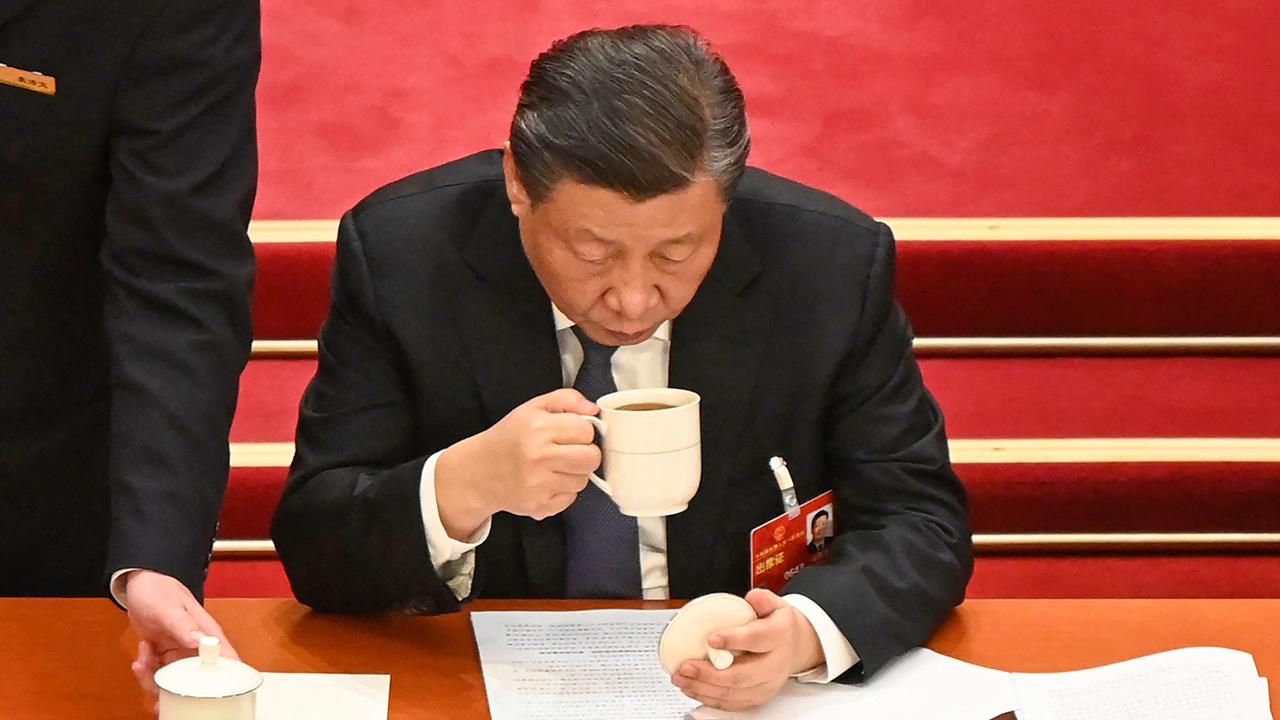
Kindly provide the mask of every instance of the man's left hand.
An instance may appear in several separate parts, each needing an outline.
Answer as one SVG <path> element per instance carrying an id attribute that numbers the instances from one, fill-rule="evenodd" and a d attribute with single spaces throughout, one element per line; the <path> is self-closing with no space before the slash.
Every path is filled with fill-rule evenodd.
<path id="1" fill-rule="evenodd" d="M 767 590 L 755 589 L 746 594 L 746 599 L 756 612 L 758 620 L 713 634 L 709 639 L 710 646 L 740 653 L 728 670 L 718 670 L 705 659 L 685 661 L 670 679 L 685 695 L 708 706 L 726 710 L 739 710 L 757 706 L 772 698 L 790 676 L 813 669 L 824 662 L 821 645 L 816 633 L 806 617 L 777 595 Z"/>
<path id="2" fill-rule="evenodd" d="M 158 692 L 154 680 L 156 670 L 174 660 L 195 655 L 201 636 L 212 635 L 221 639 L 221 656 L 239 659 L 219 625 L 204 609 L 184 584 L 169 576 L 149 570 L 136 570 L 129 574 L 124 591 L 124 598 L 130 620 L 140 639 L 138 656 L 132 664 L 132 669 L 140 685 L 153 694 Z"/>

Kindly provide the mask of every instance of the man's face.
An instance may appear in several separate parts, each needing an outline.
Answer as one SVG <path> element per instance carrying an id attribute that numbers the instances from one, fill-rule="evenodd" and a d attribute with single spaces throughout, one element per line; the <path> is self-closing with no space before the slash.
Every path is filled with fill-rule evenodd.
<path id="1" fill-rule="evenodd" d="M 829 528 L 830 522 L 828 516 L 819 516 L 814 519 L 812 529 L 812 535 L 815 540 L 820 540 L 827 537 L 829 533 Z"/>
<path id="2" fill-rule="evenodd" d="M 505 159 L 508 195 L 519 222 L 523 246 L 536 275 L 553 302 L 593 340 L 609 346 L 637 344 L 649 338 L 662 322 L 676 318 L 690 302 L 710 268 L 718 250 L 725 204 L 713 179 L 701 177 L 687 187 L 638 203 L 620 193 L 566 179 L 556 185 L 549 197 L 535 207 L 519 183 L 509 150 Z"/>

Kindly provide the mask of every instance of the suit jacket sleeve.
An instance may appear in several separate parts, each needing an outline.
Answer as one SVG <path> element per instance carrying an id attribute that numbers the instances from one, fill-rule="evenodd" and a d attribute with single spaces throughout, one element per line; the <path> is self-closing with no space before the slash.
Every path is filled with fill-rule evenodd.
<path id="1" fill-rule="evenodd" d="M 893 240 L 887 228 L 882 226 L 865 284 L 866 292 L 856 335 L 828 399 L 825 459 L 830 483 L 837 493 L 837 536 L 833 538 L 829 565 L 804 568 L 785 589 L 808 596 L 828 613 L 859 654 L 861 665 L 840 679 L 848 681 L 871 675 L 897 655 L 923 643 L 962 597 L 972 569 L 971 536 L 963 487 L 951 469 L 942 415 L 924 386 L 911 349 L 912 335 L 904 313 L 893 299 Z"/>
<path id="2" fill-rule="evenodd" d="M 235 405 L 239 373 L 247 360 L 251 339 L 249 304 L 254 268 L 252 249 L 245 231 L 252 207 L 257 171 L 254 94 L 260 55 L 257 3 L 245 0 L 167 4 L 149 20 L 117 82 L 109 147 L 109 184 L 102 251 L 104 314 L 111 365 L 110 477 L 112 510 L 107 573 L 126 567 L 153 569 L 176 577 L 200 597 L 228 467 L 228 433 Z"/>
<path id="3" fill-rule="evenodd" d="M 319 367 L 301 402 L 296 453 L 288 484 L 273 521 L 273 538 L 297 599 L 315 609 L 337 613 L 402 609 L 424 613 L 457 610 L 458 600 L 433 570 L 424 528 L 419 491 L 425 458 L 415 451 L 413 404 L 390 337 L 381 321 L 356 223 L 350 212 L 340 223 L 330 313 L 321 331 Z"/>

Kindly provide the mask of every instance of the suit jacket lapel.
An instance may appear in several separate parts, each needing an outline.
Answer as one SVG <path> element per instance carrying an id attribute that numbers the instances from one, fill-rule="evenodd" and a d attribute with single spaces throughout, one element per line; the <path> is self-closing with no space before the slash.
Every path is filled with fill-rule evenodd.
<path id="1" fill-rule="evenodd" d="M 672 598 L 690 598 L 713 590 L 717 578 L 725 577 L 724 565 L 742 564 L 745 574 L 747 558 L 725 558 L 715 551 L 718 544 L 717 526 L 724 504 L 724 495 L 733 486 L 733 460 L 740 455 L 737 446 L 754 389 L 763 325 L 768 319 L 762 298 L 749 292 L 750 281 L 760 272 L 759 260 L 728 213 L 716 261 L 692 302 L 673 324 L 669 385 L 696 391 L 702 396 L 703 473 L 698 491 L 685 512 L 667 518 L 669 587 Z"/>
<path id="2" fill-rule="evenodd" d="M 562 387 L 561 370 L 550 301 L 531 268 L 522 248 L 516 221 L 503 194 L 499 190 L 462 252 L 465 259 L 477 276 L 459 297 L 459 330 L 475 372 L 489 427 L 526 400 Z M 525 517 L 516 517 L 522 536 L 531 594 L 542 597 L 563 596 L 565 570 L 563 529 L 558 517 L 539 522 Z"/>

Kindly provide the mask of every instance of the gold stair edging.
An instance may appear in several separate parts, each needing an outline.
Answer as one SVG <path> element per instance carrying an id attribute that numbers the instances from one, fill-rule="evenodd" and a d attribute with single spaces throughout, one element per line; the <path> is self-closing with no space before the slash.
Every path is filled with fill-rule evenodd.
<path id="1" fill-rule="evenodd" d="M 917 355 L 934 357 L 939 356 L 1079 355 L 1224 354 L 1280 354 L 1280 337 L 1274 336 L 1099 336 L 1095 337 L 921 337 L 914 340 L 913 346 Z"/>
<path id="2" fill-rule="evenodd" d="M 283 340 L 253 340 L 251 352 L 253 358 L 313 358 L 318 357 L 318 341 L 303 339 Z"/>
<path id="3" fill-rule="evenodd" d="M 914 339 L 913 346 L 916 354 L 922 356 L 1097 355 L 1152 354 L 1280 354 L 1280 336 L 1175 336 L 1131 337 L 1110 336 L 1106 337 L 923 337 Z M 286 340 L 254 340 L 251 352 L 254 358 L 315 358 L 318 354 L 318 341 L 303 339 Z"/>
<path id="4" fill-rule="evenodd" d="M 908 241 L 1122 241 L 1147 240 L 1165 241 L 1232 240 L 1280 240 L 1280 217 L 1147 216 L 1143 217 L 951 217 L 941 218 L 897 217 L 879 218 L 893 229 L 896 239 Z"/>
<path id="5" fill-rule="evenodd" d="M 1070 240 L 1093 241 L 1169 240 L 1280 240 L 1280 216 L 1159 216 L 1137 217 L 1065 217 L 887 217 L 879 219 L 891 227 L 898 241 L 987 241 Z M 338 220 L 297 219 L 293 220 L 255 220 L 249 224 L 249 233 L 254 243 L 332 243 L 336 239 Z"/>
<path id="6" fill-rule="evenodd" d="M 294 442 L 231 442 L 230 447 L 230 464 L 232 468 L 286 468 L 291 464 L 294 452 Z"/>
<path id="7" fill-rule="evenodd" d="M 237 540 L 215 540 L 212 549 L 214 558 L 265 556 L 276 557 L 277 553 L 273 541 L 269 539 L 239 539 Z"/>
<path id="8" fill-rule="evenodd" d="M 1079 552 L 1123 552 L 1170 550 L 1186 552 L 1240 550 L 1280 550 L 1280 533 L 1246 532 L 1186 532 L 1120 533 L 999 533 L 974 535 L 975 550 L 991 553 Z"/>
<path id="9" fill-rule="evenodd" d="M 1207 532 L 1159 533 L 1009 533 L 975 534 L 973 540 L 975 550 L 981 553 L 1000 553 L 1081 552 L 1085 551 L 1127 553 L 1166 550 L 1188 552 L 1205 551 L 1252 550 L 1280 550 L 1280 533 Z M 255 540 L 216 540 L 212 551 L 215 558 L 276 556 L 274 544 L 270 539 Z"/>
<path id="10" fill-rule="evenodd" d="M 976 464 L 1151 463 L 1280 463 L 1280 438 L 1077 438 L 949 439 L 952 462 L 958 464 Z"/>
<path id="11" fill-rule="evenodd" d="M 1045 438 L 977 439 L 949 439 L 951 461 L 958 465 L 978 464 L 1145 463 L 1207 463 L 1280 463 L 1280 438 Z M 285 468 L 291 463 L 294 450 L 293 442 L 239 443 L 230 444 L 231 466 L 237 468 Z"/>
<path id="12" fill-rule="evenodd" d="M 276 220 L 251 220 L 248 227 L 248 233 L 252 242 L 256 244 L 301 243 L 333 243 L 336 242 L 339 220 L 311 219 L 278 219 Z"/>

